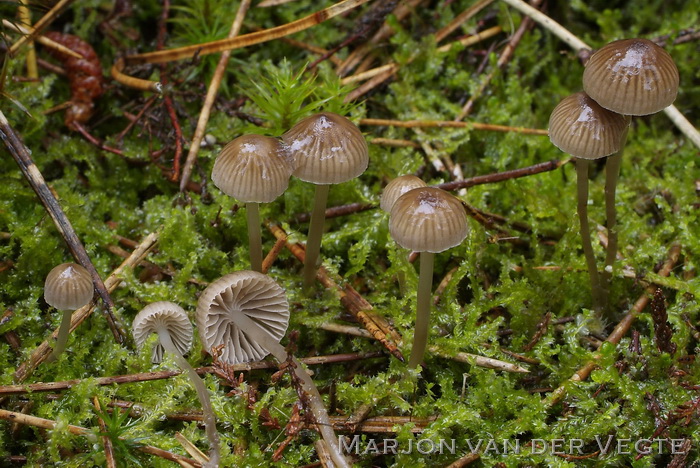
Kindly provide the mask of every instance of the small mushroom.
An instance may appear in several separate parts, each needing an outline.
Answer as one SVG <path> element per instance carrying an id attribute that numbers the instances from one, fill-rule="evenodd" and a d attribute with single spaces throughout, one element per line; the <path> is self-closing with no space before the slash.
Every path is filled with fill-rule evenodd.
<path id="1" fill-rule="evenodd" d="M 423 180 L 413 175 L 403 175 L 391 180 L 384 189 L 380 201 L 380 209 L 390 214 L 391 209 L 398 198 L 405 193 L 413 189 L 421 187 L 426 187 L 427 185 Z"/>
<path id="2" fill-rule="evenodd" d="M 281 137 L 294 161 L 295 169 L 293 175 L 304 181 L 316 184 L 315 199 L 310 222 L 304 265 L 304 285 L 307 289 L 313 285 L 315 279 L 325 218 L 325 211 L 330 185 L 348 181 L 360 175 L 366 170 L 369 161 L 367 144 L 359 129 L 348 118 L 329 112 L 323 112 L 303 119 Z"/>
<path id="3" fill-rule="evenodd" d="M 677 95 L 679 84 L 679 75 L 678 70 L 671 56 L 662 48 L 647 39 L 634 38 L 611 42 L 594 53 L 587 62 L 583 75 L 583 87 L 585 92 L 603 108 L 624 115 L 646 115 L 658 112 L 672 104 Z M 617 251 L 616 211 L 615 200 L 616 186 L 618 181 L 625 138 L 623 138 L 620 149 L 606 160 L 605 204 L 606 208 L 606 226 L 608 233 L 605 266 L 602 274 L 601 287 L 606 301 Z"/>
<path id="4" fill-rule="evenodd" d="M 62 318 L 55 346 L 51 355 L 47 358 L 47 362 L 54 362 L 64 350 L 66 346 L 70 327 L 72 312 L 86 305 L 92 300 L 94 293 L 93 283 L 89 273 L 83 266 L 73 263 L 63 263 L 53 268 L 46 277 L 44 289 L 44 296 L 46 303 L 62 312 Z"/>
<path id="5" fill-rule="evenodd" d="M 348 462 L 342 454 L 320 394 L 309 375 L 294 356 L 288 356 L 283 346 L 279 342 L 284 335 L 289 322 L 289 307 L 285 292 L 277 283 L 268 276 L 254 271 L 239 271 L 224 276 L 210 284 L 201 295 L 198 301 L 196 320 L 202 343 L 211 354 L 213 347 L 224 345 L 219 358 L 224 362 L 232 364 L 261 360 L 270 353 L 281 363 L 291 360 L 294 372 L 300 382 L 321 435 L 329 446 L 333 460 L 338 467 L 349 467 Z"/>
<path id="6" fill-rule="evenodd" d="M 432 187 L 423 187 L 410 190 L 399 197 L 393 205 L 390 215 L 389 228 L 392 238 L 403 247 L 420 253 L 420 267 L 414 340 L 409 363 L 409 368 L 414 368 L 422 362 L 428 339 L 430 307 L 434 259 L 434 254 L 441 252 L 458 245 L 465 239 L 469 231 L 464 208 L 460 200 L 443 190 Z"/>
<path id="7" fill-rule="evenodd" d="M 259 213 L 259 203 L 270 203 L 287 189 L 292 169 L 287 159 L 285 150 L 279 141 L 274 138 L 258 135 L 245 135 L 235 139 L 226 145 L 219 154 L 214 164 L 211 177 L 215 185 L 224 193 L 246 203 L 246 207 L 251 265 L 252 270 L 262 272 L 262 248 Z"/>
<path id="8" fill-rule="evenodd" d="M 588 197 L 588 176 L 590 161 L 615 154 L 622 149 L 629 124 L 629 118 L 617 113 L 605 109 L 583 92 L 579 92 L 565 98 L 553 109 L 549 122 L 549 136 L 552 143 L 558 148 L 576 158 L 577 184 L 577 211 L 579 216 L 581 237 L 592 289 L 593 309 L 599 312 L 605 307 L 606 297 L 602 289 L 590 236 L 587 207 Z"/>
<path id="9" fill-rule="evenodd" d="M 219 437 L 216 427 L 216 419 L 206 386 L 194 369 L 183 356 L 191 347 L 193 335 L 193 327 L 185 311 L 181 307 L 171 302 L 163 301 L 149 304 L 138 313 L 134 319 L 132 325 L 134 340 L 137 346 L 141 348 L 150 334 L 154 333 L 158 335 L 158 341 L 152 352 L 152 362 L 157 363 L 162 361 L 163 351 L 167 351 L 173 356 L 180 367 L 186 371 L 196 391 L 202 407 L 206 431 L 210 446 L 209 460 L 204 466 L 212 468 L 219 466 L 220 454 L 220 446 Z"/>

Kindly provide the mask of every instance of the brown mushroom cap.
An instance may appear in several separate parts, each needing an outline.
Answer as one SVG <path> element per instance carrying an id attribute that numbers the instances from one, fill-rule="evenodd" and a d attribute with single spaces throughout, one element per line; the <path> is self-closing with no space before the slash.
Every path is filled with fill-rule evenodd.
<path id="1" fill-rule="evenodd" d="M 88 304 L 92 299 L 94 292 L 93 282 L 89 273 L 85 268 L 80 265 L 73 263 L 63 263 L 53 268 L 46 277 L 44 289 L 44 296 L 46 303 L 60 310 L 75 310 Z"/>
<path id="2" fill-rule="evenodd" d="M 623 144 L 623 139 L 626 129 L 629 124 L 629 117 L 604 109 L 583 91 L 564 98 L 553 110 L 549 122 L 549 136 L 552 143 L 566 153 L 578 158 L 589 159 L 595 159 L 608 156 L 620 150 Z"/>
<path id="3" fill-rule="evenodd" d="M 386 212 L 391 212 L 391 209 L 398 198 L 405 193 L 415 188 L 426 187 L 427 185 L 423 180 L 413 175 L 404 175 L 391 180 L 384 189 L 380 201 L 380 209 Z"/>
<path id="4" fill-rule="evenodd" d="M 174 345 L 181 354 L 185 354 L 191 347 L 193 336 L 193 327 L 185 311 L 179 305 L 166 301 L 162 301 L 149 304 L 140 311 L 133 320 L 132 326 L 133 336 L 137 347 L 141 348 L 151 333 L 157 333 L 161 329 L 167 330 Z M 162 361 L 164 349 L 159 341 L 152 350 L 152 363 L 158 363 Z"/>
<path id="5" fill-rule="evenodd" d="M 369 160 L 367 144 L 359 129 L 348 119 L 335 113 L 325 112 L 310 116 L 302 120 L 282 136 L 284 142 L 291 156 L 294 160 L 295 169 L 293 175 L 304 181 L 322 185 L 342 183 L 352 179 L 363 173 L 367 167 Z"/>
<path id="6" fill-rule="evenodd" d="M 468 234 L 468 227 L 465 210 L 460 200 L 443 190 L 432 187 L 423 187 L 410 190 L 398 198 L 391 209 L 389 224 L 390 235 L 400 246 L 414 251 L 438 253 L 460 244 Z"/>
<path id="7" fill-rule="evenodd" d="M 627 115 L 648 115 L 659 111 L 672 104 L 676 97 L 679 85 L 679 75 L 678 70 L 671 56 L 662 48 L 647 39 L 624 39 L 607 44 L 592 55 L 586 65 L 583 76 L 583 87 L 586 93 L 603 107 L 612 111 Z"/>
<path id="8" fill-rule="evenodd" d="M 279 343 L 287 330 L 289 318 L 289 307 L 285 292 L 277 283 L 268 276 L 254 271 L 239 271 L 224 276 L 209 285 L 199 298 L 196 314 L 196 320 L 202 343 L 209 352 L 215 347 L 224 345 L 219 360 L 231 364 L 262 360 L 270 352 L 263 343 L 255 342 L 246 335 L 236 322 L 238 316 L 243 315 L 253 322 L 257 329 L 264 337 Z"/>
<path id="9" fill-rule="evenodd" d="M 215 185 L 226 194 L 244 202 L 268 203 L 274 200 L 286 190 L 292 171 L 283 145 L 275 138 L 259 135 L 243 135 L 233 140 L 223 148 L 215 161 L 211 176 Z"/>

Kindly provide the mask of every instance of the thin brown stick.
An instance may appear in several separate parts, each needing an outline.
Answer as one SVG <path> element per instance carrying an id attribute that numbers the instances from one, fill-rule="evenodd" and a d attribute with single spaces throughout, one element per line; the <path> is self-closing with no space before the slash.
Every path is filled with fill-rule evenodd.
<path id="1" fill-rule="evenodd" d="M 57 425 L 55 421 L 21 413 L 0 409 L 0 418 L 11 422 L 51 430 L 55 429 Z M 197 467 L 202 467 L 199 463 L 194 460 L 151 446 L 136 446 L 140 451 L 154 455 L 176 463 L 183 461 Z M 67 425 L 66 428 L 71 434 L 88 437 L 91 440 L 95 437 L 93 432 L 86 428 L 73 425 Z"/>
<path id="2" fill-rule="evenodd" d="M 359 125 L 374 126 L 390 126 L 406 128 L 468 128 L 476 130 L 503 132 L 512 132 L 533 135 L 548 136 L 547 129 L 536 129 L 521 127 L 516 127 L 474 122 L 445 121 L 435 120 L 403 120 L 380 119 L 365 118 L 359 120 Z"/>
<path id="3" fill-rule="evenodd" d="M 440 42 L 465 22 L 469 20 L 484 8 L 494 1 L 492 0 L 478 0 L 458 15 L 447 25 L 435 33 L 435 41 Z"/>
<path id="4" fill-rule="evenodd" d="M 136 266 L 145 258 L 157 242 L 159 233 L 155 232 L 146 236 L 141 243 L 123 263 L 112 272 L 105 282 L 105 286 L 108 291 L 114 291 L 121 281 L 120 276 L 125 268 Z M 15 373 L 15 380 L 22 383 L 33 371 L 37 366 L 47 358 L 52 351 L 50 343 L 54 341 L 58 334 L 58 328 L 54 332 L 31 353 L 27 361 L 23 362 L 17 369 Z M 70 333 L 74 330 L 86 319 L 90 316 L 95 309 L 94 302 L 75 311 L 72 315 L 71 320 Z"/>
<path id="5" fill-rule="evenodd" d="M 46 37 L 42 35 L 37 35 L 34 39 L 45 47 L 55 50 L 60 53 L 80 59 L 84 57 L 75 51 Z M 2 25 L 22 34 L 28 35 L 34 33 L 34 29 L 30 27 L 17 24 L 3 18 Z"/>
<path id="6" fill-rule="evenodd" d="M 10 125 L 3 113 L 0 110 L 0 136 L 32 188 L 49 214 L 74 257 L 91 275 L 95 288 L 105 304 L 104 312 L 110 329 L 118 343 L 123 343 L 126 334 L 123 328 L 113 313 L 114 305 L 105 285 L 72 226 L 56 198 L 47 185 L 41 173 L 32 160 L 29 149 L 25 146 L 21 139 Z"/>
<path id="7" fill-rule="evenodd" d="M 61 0 L 53 6 L 46 14 L 35 23 L 32 31 L 28 34 L 23 36 L 14 44 L 10 48 L 8 52 L 10 56 L 14 56 L 17 52 L 25 43 L 35 40 L 37 35 L 47 27 L 60 13 L 64 8 L 70 4 L 73 0 Z"/>
<path id="8" fill-rule="evenodd" d="M 158 90 L 157 83 L 147 80 L 136 79 L 124 74 L 123 69 L 127 65 L 150 63 L 164 63 L 192 57 L 196 55 L 200 56 L 249 46 L 277 39 L 309 28 L 364 4 L 370 0 L 344 0 L 327 8 L 295 21 L 265 30 L 231 38 L 211 42 L 203 44 L 197 44 L 180 48 L 129 56 L 123 58 L 116 61 L 112 68 L 112 75 L 114 79 L 125 85 L 148 91 Z"/>
<path id="9" fill-rule="evenodd" d="M 262 265 L 262 273 L 267 273 L 267 272 L 275 261 L 280 253 L 285 247 L 286 237 L 282 238 L 278 238 L 272 248 L 268 254 L 265 258 Z"/>
<path id="10" fill-rule="evenodd" d="M 105 459 L 107 468 L 116 468 L 117 466 L 116 461 L 114 457 L 114 450 L 112 442 L 110 438 L 106 435 L 102 436 L 103 444 L 105 455 Z M 107 431 L 107 427 L 103 419 L 99 416 L 97 416 L 98 423 L 101 432 L 106 433 Z M 98 399 L 95 395 L 93 398 L 93 405 L 98 412 L 102 411 L 101 410 L 100 404 Z"/>
<path id="11" fill-rule="evenodd" d="M 370 144 L 397 147 L 407 147 L 420 148 L 420 144 L 409 140 L 398 139 L 380 138 L 374 138 L 370 140 Z"/>
<path id="12" fill-rule="evenodd" d="M 368 302 L 356 291 L 349 284 L 342 287 L 330 278 L 324 267 L 321 266 L 317 272 L 317 278 L 326 288 L 337 292 L 341 303 L 369 332 L 378 341 L 394 356 L 398 359 L 403 362 L 404 358 L 398 347 L 387 339 L 387 335 L 398 335 L 395 330 L 384 327 L 374 319 L 368 312 L 373 309 L 372 305 Z M 304 247 L 299 244 L 293 244 L 286 241 L 285 246 L 297 259 L 303 263 L 305 258 L 305 254 Z M 287 237 L 286 232 L 280 227 L 270 223 L 266 223 L 267 227 L 278 239 Z"/>
<path id="13" fill-rule="evenodd" d="M 504 181 L 528 176 L 541 173 L 553 171 L 568 163 L 570 159 L 553 160 L 521 168 L 495 173 L 476 176 L 471 178 L 435 185 L 437 187 L 447 191 L 452 191 L 483 184 L 496 183 Z"/>
<path id="14" fill-rule="evenodd" d="M 656 288 L 653 286 L 648 286 L 643 295 L 639 297 L 630 310 L 618 324 L 605 341 L 617 345 L 626 334 L 633 323 L 639 315 L 649 303 Z M 598 365 L 598 361 L 602 357 L 602 353 L 596 353 L 590 361 L 580 369 L 565 383 L 559 386 L 556 390 L 546 397 L 546 403 L 550 406 L 556 404 L 564 398 L 567 392 L 568 385 L 585 380 Z M 667 258 L 660 270 L 657 275 L 664 277 L 668 276 L 679 259 L 681 251 L 681 244 L 674 243 L 671 247 Z"/>
<path id="15" fill-rule="evenodd" d="M 228 50 L 222 53 L 218 62 L 207 91 L 190 147 L 183 169 L 182 177 L 180 181 L 180 191 L 184 192 L 191 175 L 192 170 L 196 161 L 201 144 L 205 136 L 206 127 L 226 69 L 232 51 Z M 228 35 L 229 39 L 236 37 L 239 33 L 244 19 L 250 5 L 250 0 L 242 0 Z"/>

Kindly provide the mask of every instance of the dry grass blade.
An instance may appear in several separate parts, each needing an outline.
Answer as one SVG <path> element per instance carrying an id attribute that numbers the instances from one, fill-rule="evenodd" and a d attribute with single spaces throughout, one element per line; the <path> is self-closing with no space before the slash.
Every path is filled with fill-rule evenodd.
<path id="1" fill-rule="evenodd" d="M 105 459 L 107 468 L 116 468 L 117 466 L 116 461 L 114 457 L 114 450 L 112 442 L 110 438 L 106 436 L 102 436 L 105 455 Z M 98 423 L 101 432 L 106 433 L 107 431 L 107 427 L 103 419 L 99 416 L 97 416 Z M 102 410 L 98 399 L 95 395 L 93 398 L 93 405 L 98 413 Z"/>
<path id="2" fill-rule="evenodd" d="M 47 185 L 41 173 L 31 158 L 30 152 L 11 126 L 2 112 L 0 110 L 0 136 L 25 177 L 52 219 L 75 259 L 89 271 L 94 284 L 95 288 L 105 304 L 105 314 L 109 327 L 118 343 L 123 343 L 126 335 L 122 327 L 113 314 L 114 305 L 105 285 L 88 255 L 84 247 L 56 198 Z"/>
<path id="3" fill-rule="evenodd" d="M 148 91 L 157 91 L 158 84 L 150 81 L 137 79 L 124 74 L 123 69 L 127 64 L 164 63 L 192 57 L 196 54 L 200 56 L 249 46 L 277 39 L 309 28 L 364 4 L 370 0 L 344 0 L 327 8 L 290 23 L 265 30 L 251 33 L 233 38 L 224 39 L 203 44 L 197 44 L 180 48 L 160 51 L 130 56 L 118 60 L 112 67 L 112 77 L 116 80 L 125 85 Z"/>
<path id="4" fill-rule="evenodd" d="M 33 31 L 27 35 L 23 36 L 14 44 L 10 47 L 9 52 L 10 56 L 14 56 L 21 47 L 27 42 L 35 40 L 35 36 L 45 29 L 61 12 L 64 8 L 70 4 L 74 0 L 61 0 L 53 6 L 40 20 L 35 23 Z"/>
<path id="5" fill-rule="evenodd" d="M 492 0 L 479 0 L 471 5 L 465 10 L 454 18 L 449 24 L 435 33 L 435 38 L 436 42 L 440 42 L 465 22 L 467 21 L 488 5 L 494 1 Z"/>
<path id="6" fill-rule="evenodd" d="M 205 98 L 186 160 L 183 169 L 180 185 L 180 191 L 184 192 L 188 183 L 203 139 L 204 139 L 206 128 L 211 112 L 214 103 L 230 57 L 231 51 L 224 51 L 220 58 L 209 86 Z M 228 36 L 228 38 L 233 38 L 239 34 L 244 19 L 250 4 L 250 0 L 242 0 Z"/>
<path id="7" fill-rule="evenodd" d="M 0 409 L 0 418 L 12 422 L 41 428 L 49 430 L 55 429 L 57 425 L 55 421 L 21 413 Z M 176 463 L 180 460 L 184 461 L 196 467 L 201 467 L 201 464 L 191 459 L 151 446 L 138 446 L 137 449 L 143 452 L 151 454 Z M 66 428 L 71 434 L 83 436 L 93 439 L 95 437 L 93 432 L 86 428 L 73 425 L 67 425 Z"/>
<path id="8" fill-rule="evenodd" d="M 159 233 L 155 232 L 148 235 L 124 262 L 112 272 L 105 282 L 105 285 L 108 291 L 114 291 L 121 281 L 119 277 L 125 268 L 137 266 L 147 255 L 157 242 Z M 22 383 L 33 371 L 36 367 L 48 357 L 52 350 L 49 343 L 54 341 L 59 333 L 57 328 L 46 341 L 43 342 L 30 354 L 29 359 L 21 364 L 17 369 L 15 373 L 15 380 Z M 77 328 L 83 321 L 91 315 L 95 308 L 94 303 L 76 310 L 72 315 L 70 330 L 71 332 Z"/>
<path id="9" fill-rule="evenodd" d="M 203 464 L 209 461 L 209 458 L 181 433 L 176 431 L 175 438 L 185 450 L 192 458 L 198 462 Z"/>
<path id="10" fill-rule="evenodd" d="M 380 119 L 365 118 L 359 120 L 359 125 L 374 126 L 390 126 L 408 128 L 470 128 L 476 130 L 503 132 L 512 132 L 533 135 L 546 136 L 549 132 L 545 129 L 536 129 L 521 127 L 515 127 L 475 122 L 443 121 L 439 120 L 402 120 Z"/>
<path id="11" fill-rule="evenodd" d="M 36 35 L 35 40 L 44 46 L 55 50 L 60 53 L 80 59 L 83 59 L 82 55 L 42 35 Z M 7 20 L 6 18 L 2 20 L 3 25 L 22 34 L 29 35 L 35 31 L 31 28 L 25 27 Z"/>

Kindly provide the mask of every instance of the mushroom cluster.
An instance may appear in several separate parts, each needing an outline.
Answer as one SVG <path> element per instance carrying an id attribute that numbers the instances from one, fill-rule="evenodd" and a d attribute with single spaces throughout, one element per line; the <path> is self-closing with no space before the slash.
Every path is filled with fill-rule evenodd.
<path id="1" fill-rule="evenodd" d="M 593 54 L 587 62 L 583 75 L 583 92 L 565 98 L 552 112 L 549 124 L 549 136 L 554 145 L 576 158 L 578 195 L 578 212 L 580 220 L 582 243 L 591 283 L 594 310 L 600 312 L 607 308 L 609 285 L 617 250 L 615 194 L 630 117 L 655 113 L 672 104 L 677 95 L 679 83 L 679 73 L 673 60 L 665 50 L 648 40 L 635 38 L 615 41 L 606 45 Z M 587 211 L 588 189 L 588 173 L 590 160 L 606 157 L 606 174 L 605 199 L 608 239 L 604 271 L 600 279 L 591 242 Z"/>

